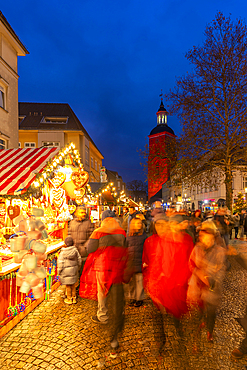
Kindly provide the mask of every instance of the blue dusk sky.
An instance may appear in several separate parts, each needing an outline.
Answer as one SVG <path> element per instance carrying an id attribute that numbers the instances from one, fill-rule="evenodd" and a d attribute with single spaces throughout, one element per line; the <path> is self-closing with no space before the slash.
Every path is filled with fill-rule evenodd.
<path id="1" fill-rule="evenodd" d="M 19 84 L 19 102 L 53 102 L 69 104 L 105 158 L 103 162 L 107 169 L 117 171 L 125 182 L 144 178 L 137 149 L 143 149 L 150 132 L 156 125 L 156 113 L 160 104 L 160 92 L 166 93 L 175 86 L 176 78 L 185 74 L 191 68 L 184 54 L 195 45 L 202 45 L 206 25 L 212 21 L 219 10 L 226 16 L 231 15 L 232 19 L 240 18 L 246 21 L 247 15 L 247 0 L 128 0 L 121 1 L 115 0 L 45 0 L 41 1 L 27 0 L 9 0 L 2 2 L 1 10 L 14 30 L 28 50 L 30 54 L 18 59 Z M 167 123 L 179 136 L 180 124 L 176 117 L 170 116 Z M 168 104 L 164 100 L 164 105 L 168 109 Z"/>

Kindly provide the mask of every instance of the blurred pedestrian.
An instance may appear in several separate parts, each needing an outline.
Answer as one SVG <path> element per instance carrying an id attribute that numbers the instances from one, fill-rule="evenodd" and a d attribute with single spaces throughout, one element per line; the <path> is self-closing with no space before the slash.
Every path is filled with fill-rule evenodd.
<path id="1" fill-rule="evenodd" d="M 127 206 L 125 206 L 123 207 L 123 211 L 122 222 L 121 226 L 127 233 L 128 224 L 129 210 Z"/>
<path id="2" fill-rule="evenodd" d="M 151 215 L 151 216 L 153 220 L 155 216 L 160 213 L 164 213 L 164 210 L 162 206 L 162 199 L 157 199 L 154 203 L 153 205 L 154 209 L 152 210 Z"/>
<path id="3" fill-rule="evenodd" d="M 238 235 L 240 222 L 240 216 L 238 212 L 235 212 L 233 215 L 234 227 L 235 235 L 235 239 L 238 239 Z"/>
<path id="4" fill-rule="evenodd" d="M 142 306 L 145 297 L 143 285 L 142 264 L 143 245 L 147 237 L 146 233 L 144 231 L 144 225 L 141 219 L 139 219 L 137 214 L 136 218 L 133 218 L 130 223 L 130 227 L 129 234 L 126 239 L 130 261 L 131 261 L 133 270 L 133 275 L 129 283 L 129 295 L 130 299 L 129 306 L 133 306 L 138 307 Z"/>
<path id="5" fill-rule="evenodd" d="M 222 284 L 225 272 L 225 260 L 226 252 L 223 246 L 223 241 L 213 221 L 205 221 L 202 224 L 199 234 L 199 239 L 192 252 L 189 261 L 189 265 L 192 275 L 189 281 L 189 286 L 187 296 L 187 300 L 192 307 L 198 308 L 200 314 L 199 317 L 200 322 L 205 314 L 206 317 L 207 333 L 207 338 L 209 342 L 213 342 L 213 332 L 215 324 L 216 314 L 216 310 L 220 302 L 222 288 Z"/>
<path id="6" fill-rule="evenodd" d="M 244 238 L 244 228 L 246 221 L 246 212 L 245 210 L 241 210 L 240 217 L 239 225 L 239 229 L 240 239 L 243 240 Z"/>
<path id="7" fill-rule="evenodd" d="M 64 299 L 65 304 L 69 304 L 76 303 L 76 285 L 78 281 L 79 275 L 79 270 L 81 263 L 81 257 L 77 249 L 74 245 L 72 237 L 67 237 L 64 241 L 64 245 L 61 249 L 58 259 L 57 264 L 58 262 L 58 274 L 60 277 L 61 283 L 66 286 L 66 294 L 67 298 Z"/>
<path id="8" fill-rule="evenodd" d="M 143 266 L 144 288 L 150 296 L 156 306 L 161 312 L 165 310 L 168 313 L 172 315 L 177 335 L 181 337 L 181 329 L 180 320 L 183 314 L 187 313 L 186 295 L 187 297 L 188 280 L 191 274 L 188 265 L 189 257 L 193 248 L 193 239 L 184 230 L 184 217 L 178 214 L 171 216 L 169 222 L 167 217 L 163 214 L 158 214 L 154 220 L 154 234 L 145 241 L 143 255 Z"/>
<path id="9" fill-rule="evenodd" d="M 247 355 L 247 306 L 246 308 L 244 317 L 236 318 L 235 318 L 241 326 L 243 329 L 245 333 L 245 337 L 244 338 L 241 342 L 238 348 L 234 349 L 231 354 L 232 358 L 236 359 L 240 359 L 244 356 Z"/>
<path id="10" fill-rule="evenodd" d="M 96 299 L 97 297 L 98 303 L 97 315 L 91 317 L 92 321 L 99 324 L 108 324 L 109 320 L 108 305 L 107 306 L 109 294 L 112 296 L 113 326 L 112 335 L 110 343 L 112 348 L 115 349 L 119 346 L 118 339 L 118 333 L 122 330 L 124 322 L 124 296 L 123 283 L 128 283 L 132 274 L 128 266 L 128 251 L 126 245 L 126 234 L 114 217 L 104 217 L 107 213 L 102 213 L 102 225 L 93 232 L 87 244 L 87 250 L 89 254 L 81 279 L 80 286 L 80 297 Z"/>
<path id="11" fill-rule="evenodd" d="M 134 206 L 129 206 L 129 213 L 127 223 L 127 236 L 129 232 L 129 228 L 131 220 L 136 217 L 137 214 L 140 213 L 138 210 L 136 210 Z"/>

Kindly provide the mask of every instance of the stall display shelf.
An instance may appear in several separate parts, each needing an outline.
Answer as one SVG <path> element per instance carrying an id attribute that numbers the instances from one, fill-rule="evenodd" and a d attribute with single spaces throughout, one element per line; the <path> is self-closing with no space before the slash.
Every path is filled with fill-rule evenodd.
<path id="1" fill-rule="evenodd" d="M 0 271 L 0 276 L 2 276 L 12 272 L 15 271 L 20 268 L 21 264 L 19 263 L 14 263 L 14 262 L 12 263 L 2 267 L 2 271 Z M 61 248 L 64 244 L 64 242 L 63 241 L 57 242 L 55 241 L 48 244 L 46 254 L 50 254 Z"/>

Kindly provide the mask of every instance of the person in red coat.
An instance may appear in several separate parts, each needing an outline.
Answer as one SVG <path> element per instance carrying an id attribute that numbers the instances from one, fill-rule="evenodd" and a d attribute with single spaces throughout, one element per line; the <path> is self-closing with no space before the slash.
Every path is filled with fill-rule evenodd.
<path id="1" fill-rule="evenodd" d="M 113 321 L 113 336 L 111 342 L 111 348 L 117 348 L 119 344 L 117 339 L 118 333 L 122 330 L 124 321 L 124 297 L 123 282 L 128 283 L 131 276 L 128 267 L 128 250 L 126 246 L 126 233 L 120 226 L 117 220 L 107 214 L 105 219 L 103 212 L 101 226 L 93 232 L 86 245 L 89 256 L 88 257 L 81 277 L 79 295 L 84 298 L 98 299 L 98 307 L 97 314 L 91 318 L 94 323 L 108 324 L 109 319 L 107 303 L 109 294 L 111 291 L 112 297 L 114 317 Z"/>
<path id="2" fill-rule="evenodd" d="M 186 231 L 186 222 L 182 215 L 176 214 L 167 219 L 165 215 L 158 215 L 154 221 L 155 233 L 145 241 L 142 261 L 143 265 L 144 288 L 147 292 L 155 305 L 162 313 L 167 312 L 173 316 L 176 330 L 178 335 L 181 335 L 180 324 L 180 320 L 181 316 L 187 313 L 188 309 L 186 302 L 188 283 L 191 273 L 188 264 L 189 258 L 193 248 L 193 239 Z"/>

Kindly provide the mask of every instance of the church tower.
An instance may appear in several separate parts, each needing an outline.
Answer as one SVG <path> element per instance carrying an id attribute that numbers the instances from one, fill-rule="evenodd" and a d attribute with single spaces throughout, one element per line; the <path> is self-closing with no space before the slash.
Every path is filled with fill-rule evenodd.
<path id="1" fill-rule="evenodd" d="M 168 180 L 169 176 L 169 165 L 166 158 L 167 143 L 172 140 L 176 137 L 173 130 L 169 127 L 167 123 L 168 119 L 168 113 L 164 106 L 163 101 L 163 94 L 161 94 L 161 103 L 159 108 L 156 114 L 157 116 L 157 126 L 150 132 L 149 139 L 149 146 L 148 169 L 148 199 L 152 198 L 151 201 L 157 198 L 162 198 L 162 185 Z"/>

